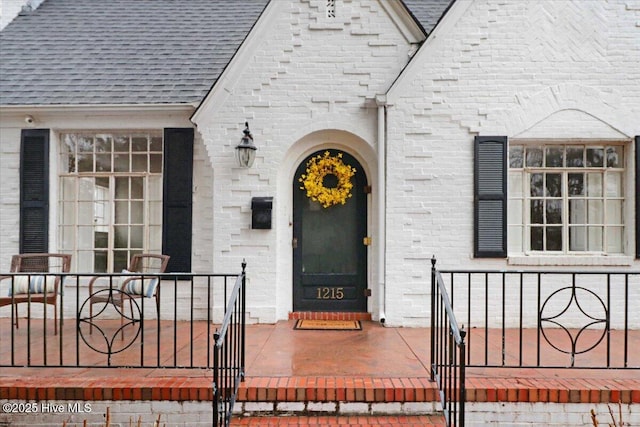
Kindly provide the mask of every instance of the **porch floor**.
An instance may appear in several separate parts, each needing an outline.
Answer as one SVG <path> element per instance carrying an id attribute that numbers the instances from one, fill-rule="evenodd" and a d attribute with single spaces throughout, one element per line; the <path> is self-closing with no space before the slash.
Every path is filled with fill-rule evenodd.
<path id="1" fill-rule="evenodd" d="M 246 378 L 239 392 L 239 402 L 358 402 L 370 405 L 398 402 L 420 404 L 437 402 L 436 385 L 429 381 L 429 330 L 425 328 L 389 328 L 372 321 L 364 321 L 362 331 L 322 331 L 294 330 L 294 319 L 275 324 L 247 325 Z M 38 368 L 18 367 L 0 368 L 0 399 L 47 400 L 211 400 L 211 371 L 199 369 Z M 467 372 L 468 402 L 488 402 L 625 403 L 640 403 L 640 369 L 549 369 L 522 367 L 518 368 L 469 368 Z M 479 343 L 486 331 L 473 329 L 469 335 L 472 343 L 472 361 L 487 356 L 495 363 L 499 363 L 503 338 L 500 331 L 489 330 L 490 342 L 487 352 Z M 0 319 L 0 359 L 6 362 L 10 359 L 11 350 L 8 339 L 10 328 L 9 318 Z M 631 331 L 628 339 L 630 366 L 640 367 L 640 331 Z M 519 360 L 518 331 L 508 330 L 504 336 L 507 360 Z M 612 366 L 621 366 L 623 351 L 621 333 L 612 330 L 610 347 Z M 535 360 L 535 331 L 525 330 L 523 352 L 524 366 Z M 568 356 L 544 349 L 541 356 L 546 363 L 568 364 Z M 584 356 L 584 363 L 603 357 L 602 345 Z M 251 419 L 238 419 L 233 425 L 274 425 L 264 418 L 251 424 Z M 190 334 L 179 334 L 177 348 L 188 347 Z M 195 337 L 202 340 L 206 325 L 199 321 Z M 65 321 L 65 328 L 71 328 L 73 321 Z M 57 337 L 49 335 L 54 344 Z"/>

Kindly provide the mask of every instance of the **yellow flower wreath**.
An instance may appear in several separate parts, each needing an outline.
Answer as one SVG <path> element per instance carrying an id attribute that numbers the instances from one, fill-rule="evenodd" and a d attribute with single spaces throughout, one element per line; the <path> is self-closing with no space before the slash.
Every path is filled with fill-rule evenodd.
<path id="1" fill-rule="evenodd" d="M 332 157 L 327 150 L 323 155 L 319 155 L 311 158 L 307 163 L 306 174 L 301 175 L 298 181 L 304 184 L 299 189 L 306 190 L 306 194 L 311 200 L 319 202 L 325 208 L 340 204 L 345 204 L 347 199 L 353 196 L 351 192 L 353 185 L 350 180 L 356 174 L 356 169 L 342 161 L 342 152 Z M 333 188 L 325 187 L 324 180 L 327 175 L 334 175 L 337 179 L 337 185 Z"/>

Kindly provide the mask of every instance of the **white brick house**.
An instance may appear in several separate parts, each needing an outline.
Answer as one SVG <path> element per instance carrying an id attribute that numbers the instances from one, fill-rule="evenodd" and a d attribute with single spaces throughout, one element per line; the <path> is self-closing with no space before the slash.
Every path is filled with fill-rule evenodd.
<path id="1" fill-rule="evenodd" d="M 188 260 L 175 271 L 234 272 L 245 258 L 249 273 L 248 310 L 251 321 L 274 322 L 294 311 L 363 311 L 394 326 L 426 326 L 429 320 L 430 259 L 434 254 L 446 268 L 527 268 L 639 270 L 637 136 L 640 132 L 640 9 L 628 2 L 458 0 L 449 6 L 448 1 L 310 0 L 235 2 L 208 16 L 209 24 L 221 28 L 220 34 L 191 33 L 185 41 L 177 34 L 161 41 L 167 52 L 187 50 L 214 36 L 216 42 L 191 55 L 185 69 L 149 65 L 138 52 L 132 67 L 102 65 L 103 81 L 85 76 L 60 82 L 50 75 L 20 76 L 23 43 L 16 41 L 21 32 L 55 17 L 58 6 L 66 13 L 91 14 L 97 11 L 60 1 L 47 0 L 30 15 L 20 16 L 0 34 L 14 46 L 3 68 L 0 98 L 0 222 L 2 267 L 7 269 L 9 256 L 21 250 L 20 150 L 22 138 L 45 135 L 48 145 L 47 250 L 72 252 L 75 259 L 115 269 L 119 250 L 124 256 L 139 249 L 168 252 L 188 241 Z M 299 180 L 311 156 L 329 151 L 357 170 L 347 204 L 325 208 L 308 200 Z M 119 200 L 149 216 L 127 223 L 128 246 L 118 246 L 118 222 L 92 217 L 87 224 L 80 213 L 67 222 L 66 203 L 82 212 L 81 181 L 88 177 L 104 179 L 104 188 L 114 189 L 127 179 L 127 197 L 99 198 L 116 206 Z M 483 189 L 474 195 L 474 142 L 494 144 L 505 156 L 495 159 L 506 182 L 502 194 L 483 199 Z M 163 177 L 169 176 L 168 147 L 189 137 L 192 128 L 192 197 L 184 204 L 184 191 L 161 189 Z M 112 158 L 105 164 L 98 144 L 130 138 L 130 168 L 134 168 L 137 138 L 144 139 L 148 170 L 116 171 L 116 157 L 123 153 L 110 144 Z M 255 164 L 247 170 L 236 165 L 235 150 L 247 121 L 257 147 Z M 166 237 L 175 231 L 163 194 L 191 213 L 187 239 Z M 252 229 L 252 200 L 257 197 L 273 197 L 270 229 Z M 213 71 L 204 74 L 198 57 L 208 50 L 226 53 L 209 59 Z M 90 138 L 92 166 L 81 167 L 83 138 Z M 164 140 L 164 167 L 153 164 L 157 140 Z M 231 16 L 246 18 L 233 26 L 235 41 L 224 42 Z M 498 201 L 500 217 L 488 213 L 482 200 Z M 143 175 L 146 196 L 141 201 L 132 190 Z M 193 27 L 208 6 L 194 3 Z M 140 247 L 131 243 L 137 225 L 143 227 Z M 95 242 L 87 245 L 80 235 L 86 226 Z M 49 64 L 46 51 L 31 66 Z M 150 10 L 151 17 L 162 23 L 162 10 Z M 79 189 L 68 197 L 66 185 Z M 62 74 L 69 69 L 56 61 Z M 109 173 L 97 169 L 108 163 Z M 106 55 L 109 43 L 99 45 Z M 77 260 L 76 269 L 89 264 Z"/>

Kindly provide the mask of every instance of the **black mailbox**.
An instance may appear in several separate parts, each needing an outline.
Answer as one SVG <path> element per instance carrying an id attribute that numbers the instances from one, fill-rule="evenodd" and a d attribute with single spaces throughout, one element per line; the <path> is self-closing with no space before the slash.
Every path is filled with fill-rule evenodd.
<path id="1" fill-rule="evenodd" d="M 272 219 L 272 213 L 273 197 L 253 197 L 251 205 L 252 211 L 252 229 L 271 229 Z"/>

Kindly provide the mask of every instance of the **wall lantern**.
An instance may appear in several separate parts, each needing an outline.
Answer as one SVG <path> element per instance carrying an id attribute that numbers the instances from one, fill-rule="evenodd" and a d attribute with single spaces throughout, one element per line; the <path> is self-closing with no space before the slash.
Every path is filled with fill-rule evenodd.
<path id="1" fill-rule="evenodd" d="M 245 168 L 249 168 L 252 166 L 255 159 L 257 147 L 253 143 L 253 138 L 249 129 L 248 122 L 245 122 L 244 136 L 242 138 L 240 143 L 235 147 L 236 151 L 237 159 L 239 166 Z"/>

